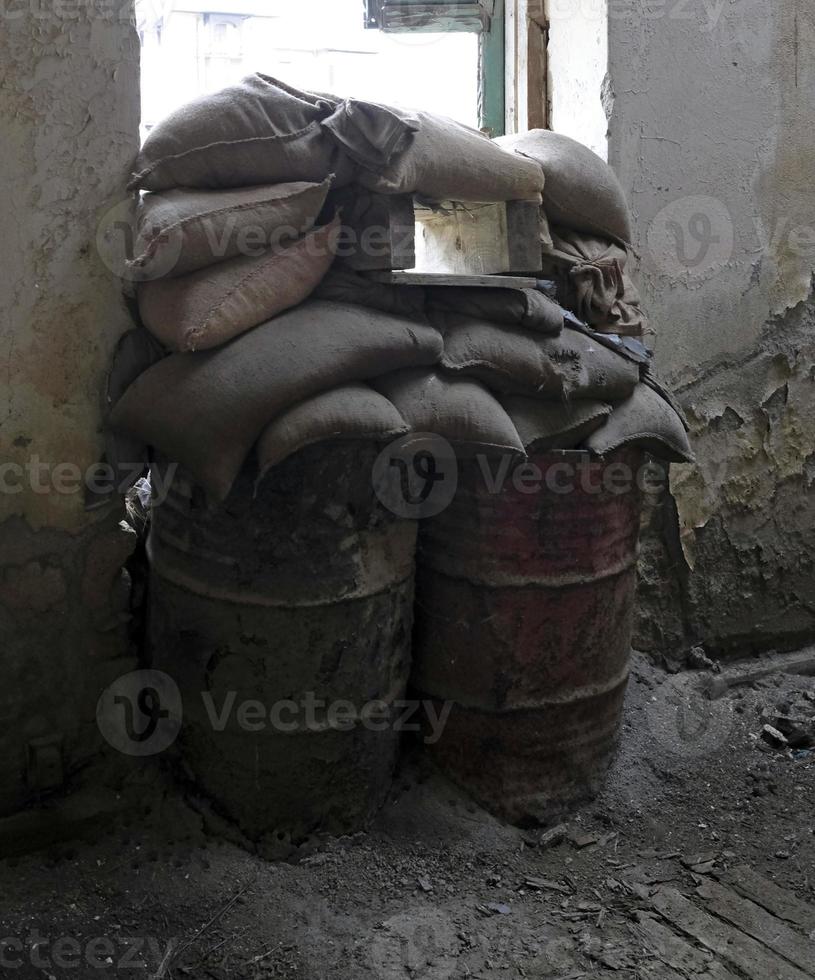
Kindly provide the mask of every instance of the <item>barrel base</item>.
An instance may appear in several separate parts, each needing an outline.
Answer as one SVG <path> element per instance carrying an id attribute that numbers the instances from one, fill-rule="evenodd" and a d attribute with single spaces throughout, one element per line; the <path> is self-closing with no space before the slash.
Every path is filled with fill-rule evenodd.
<path id="1" fill-rule="evenodd" d="M 593 799 L 600 792 L 617 752 L 627 679 L 613 688 L 586 699 L 506 712 L 493 712 L 453 704 L 441 739 L 428 750 L 443 773 L 492 813 L 521 827 L 550 825 Z M 444 703 L 431 698 L 437 718 Z"/>

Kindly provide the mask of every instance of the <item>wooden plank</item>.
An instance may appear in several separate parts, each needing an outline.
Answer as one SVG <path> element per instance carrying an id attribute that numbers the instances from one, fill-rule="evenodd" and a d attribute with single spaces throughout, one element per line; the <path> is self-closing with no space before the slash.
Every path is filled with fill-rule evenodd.
<path id="1" fill-rule="evenodd" d="M 807 675 L 815 675 L 815 646 L 810 646 L 799 651 L 782 654 L 772 654 L 723 669 L 718 673 L 705 680 L 705 691 L 711 699 L 717 699 L 725 695 L 731 687 L 749 684 L 775 673 L 785 673 Z"/>
<path id="2" fill-rule="evenodd" d="M 539 271 L 542 266 L 540 238 L 540 208 L 537 203 L 528 201 L 477 203 L 445 201 L 436 208 L 416 207 L 416 263 L 413 271 L 461 275 L 485 275 L 522 272 L 526 273 Z"/>
<path id="3" fill-rule="evenodd" d="M 474 2 L 413 2 L 402 0 L 391 2 L 384 0 L 380 13 L 380 29 L 388 33 L 411 32 L 468 32 L 479 33 L 490 29 L 494 5 L 493 0 L 474 0 Z"/>
<path id="4" fill-rule="evenodd" d="M 763 908 L 778 918 L 801 927 L 809 934 L 815 931 L 815 907 L 800 900 L 794 895 L 758 873 L 748 866 L 744 865 L 727 871 L 714 872 L 716 878 L 745 897 Z"/>
<path id="5" fill-rule="evenodd" d="M 358 271 L 412 268 L 415 262 L 415 222 L 412 195 L 380 195 L 356 186 L 351 186 L 332 193 L 329 201 L 341 211 L 342 228 L 338 246 L 338 255 L 353 269 Z"/>
<path id="6" fill-rule="evenodd" d="M 806 938 L 793 930 L 761 907 L 711 880 L 697 888 L 697 893 L 705 902 L 709 910 L 804 970 L 815 976 L 815 946 Z"/>
<path id="7" fill-rule="evenodd" d="M 394 285 L 413 285 L 470 287 L 531 289 L 536 287 L 537 281 L 534 277 L 491 275 L 454 275 L 423 273 L 407 271 L 374 271 L 365 273 L 371 280 Z"/>
<path id="8" fill-rule="evenodd" d="M 525 201 L 511 201 L 506 203 L 507 236 L 510 272 L 539 272 L 542 268 L 541 235 L 541 208 L 537 203 Z"/>
<path id="9" fill-rule="evenodd" d="M 776 955 L 759 942 L 715 918 L 695 905 L 673 887 L 662 887 L 651 898 L 651 903 L 661 916 L 681 932 L 693 938 L 741 972 L 751 980 L 813 980 L 808 975 Z"/>
<path id="10" fill-rule="evenodd" d="M 638 912 L 636 925 L 631 929 L 653 953 L 667 966 L 678 971 L 684 976 L 707 977 L 711 980 L 736 980 L 734 975 L 713 958 L 713 954 L 709 951 L 697 948 L 678 936 L 669 928 L 649 914 Z"/>
<path id="11" fill-rule="evenodd" d="M 493 138 L 505 134 L 505 45 L 504 0 L 496 0 L 495 11 L 489 31 L 481 34 L 479 40 L 482 69 L 480 81 L 480 106 L 479 127 Z"/>

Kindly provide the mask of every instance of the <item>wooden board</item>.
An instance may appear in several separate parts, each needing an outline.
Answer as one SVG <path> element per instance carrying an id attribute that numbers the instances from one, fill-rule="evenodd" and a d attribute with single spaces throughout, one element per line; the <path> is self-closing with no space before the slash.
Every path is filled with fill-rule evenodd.
<path id="1" fill-rule="evenodd" d="M 715 872 L 715 876 L 723 883 L 783 921 L 797 925 L 809 933 L 815 931 L 815 907 L 799 900 L 792 894 L 747 866 L 739 866 L 729 871 Z"/>
<path id="2" fill-rule="evenodd" d="M 815 945 L 807 938 L 793 930 L 761 907 L 711 880 L 697 888 L 697 893 L 704 901 L 707 908 L 720 918 L 725 920 L 815 977 Z"/>
<path id="3" fill-rule="evenodd" d="M 415 271 L 462 275 L 485 275 L 518 272 L 533 272 L 542 269 L 540 238 L 540 208 L 537 203 L 524 201 L 481 203 L 453 202 L 447 201 L 434 208 L 416 207 L 416 258 Z"/>
<path id="4" fill-rule="evenodd" d="M 772 952 L 761 943 L 700 909 L 672 887 L 662 887 L 651 898 L 651 903 L 662 917 L 682 933 L 691 937 L 740 971 L 750 980 L 813 980 L 810 976 Z"/>
<path id="5" fill-rule="evenodd" d="M 401 269 L 412 268 L 415 263 L 415 222 L 412 195 L 379 195 L 354 185 L 332 193 L 329 202 L 341 210 L 342 229 L 337 254 L 353 269 L 360 271 Z"/>
<path id="6" fill-rule="evenodd" d="M 718 962 L 709 951 L 702 950 L 676 935 L 672 930 L 649 914 L 639 913 L 637 917 L 637 924 L 631 928 L 647 947 L 668 967 L 679 972 L 682 976 L 705 977 L 711 980 L 736 980 L 733 974 Z"/>
<path id="7" fill-rule="evenodd" d="M 494 10 L 494 0 L 472 0 L 472 2 L 418 2 L 418 0 L 379 0 L 378 27 L 385 32 L 476 32 L 489 31 Z"/>
<path id="8" fill-rule="evenodd" d="M 532 289 L 536 287 L 537 280 L 531 277 L 492 275 L 452 275 L 414 272 L 410 271 L 394 271 L 392 272 L 367 272 L 367 277 L 375 281 L 395 285 L 411 285 L 498 288 Z"/>

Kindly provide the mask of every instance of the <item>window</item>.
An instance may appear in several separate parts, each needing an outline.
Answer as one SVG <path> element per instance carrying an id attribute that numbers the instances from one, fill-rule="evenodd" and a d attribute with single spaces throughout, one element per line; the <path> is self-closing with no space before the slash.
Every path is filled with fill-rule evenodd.
<path id="1" fill-rule="evenodd" d="M 170 5 L 151 0 L 136 0 L 138 27 L 142 42 L 142 121 L 145 134 L 163 116 L 198 95 L 232 84 L 247 74 L 260 70 L 298 87 L 419 108 L 425 108 L 498 135 L 504 131 L 504 0 L 415 3 L 411 0 L 176 0 Z"/>

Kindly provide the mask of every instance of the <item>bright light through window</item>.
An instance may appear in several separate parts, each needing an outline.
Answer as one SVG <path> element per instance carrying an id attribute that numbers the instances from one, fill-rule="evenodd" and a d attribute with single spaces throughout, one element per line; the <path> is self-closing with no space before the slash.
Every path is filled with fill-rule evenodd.
<path id="1" fill-rule="evenodd" d="M 257 70 L 300 88 L 431 110 L 473 126 L 478 126 L 478 36 L 473 33 L 433 33 L 387 34 L 363 28 L 362 0 L 216 0 L 136 0 L 139 30 L 142 41 L 142 120 L 144 133 L 169 112 L 198 95 L 224 87 Z"/>

